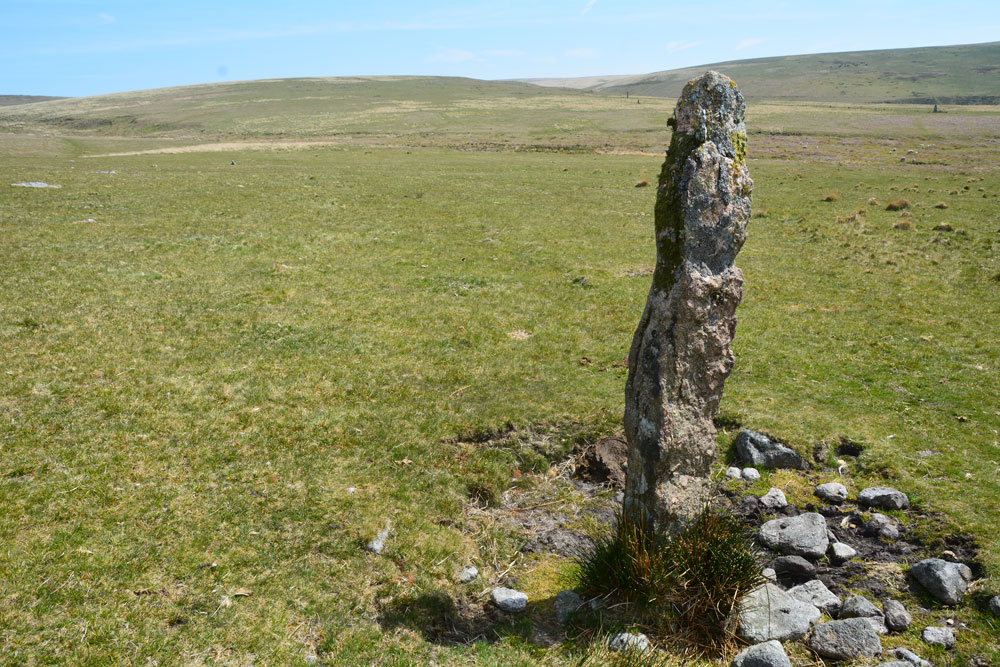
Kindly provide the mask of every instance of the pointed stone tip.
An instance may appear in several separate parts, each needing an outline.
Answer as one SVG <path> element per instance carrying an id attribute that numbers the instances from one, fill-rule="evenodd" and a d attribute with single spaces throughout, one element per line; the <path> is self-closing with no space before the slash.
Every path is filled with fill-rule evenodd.
<path id="1" fill-rule="evenodd" d="M 716 71 L 708 71 L 700 77 L 689 81 L 678 99 L 674 115 L 674 131 L 691 136 L 697 144 L 711 140 L 726 155 L 741 162 L 744 154 L 746 137 L 745 114 L 745 101 L 736 83 L 729 77 Z"/>

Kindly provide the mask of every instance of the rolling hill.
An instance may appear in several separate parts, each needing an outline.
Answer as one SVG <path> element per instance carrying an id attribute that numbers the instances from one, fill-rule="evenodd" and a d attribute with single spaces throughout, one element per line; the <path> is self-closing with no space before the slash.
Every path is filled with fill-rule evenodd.
<path id="1" fill-rule="evenodd" d="M 534 79 L 534 84 L 584 88 L 593 91 L 639 96 L 676 97 L 686 82 L 708 69 L 715 69 L 735 79 L 748 100 L 783 100 L 835 102 L 979 104 L 1000 104 L 1000 41 L 982 44 L 851 52 L 775 57 L 725 62 L 625 77 L 599 77 L 606 80 L 592 83 L 597 77 L 587 77 L 576 81 L 569 79 Z"/>

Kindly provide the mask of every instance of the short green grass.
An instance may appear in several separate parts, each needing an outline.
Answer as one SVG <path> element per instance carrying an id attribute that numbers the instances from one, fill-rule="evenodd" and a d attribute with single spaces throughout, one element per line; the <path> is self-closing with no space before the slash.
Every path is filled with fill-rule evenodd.
<path id="1" fill-rule="evenodd" d="M 544 467 L 530 451 L 474 444 L 509 424 L 553 435 L 553 457 L 575 440 L 612 432 L 620 426 L 625 354 L 649 285 L 653 191 L 633 184 L 659 169 L 660 156 L 467 150 L 467 141 L 429 148 L 389 139 L 288 151 L 258 150 L 98 157 L 129 141 L 142 151 L 162 144 L 145 138 L 2 135 L 0 179 L 0 515 L 0 650 L 3 662 L 49 664 L 231 663 L 304 664 L 310 655 L 332 664 L 409 663 L 562 664 L 586 648 L 541 649 L 523 621 L 491 641 L 454 646 L 425 637 L 419 623 L 448 598 L 477 600 L 493 577 L 532 580 L 513 535 L 486 530 L 468 510 L 471 491 L 501 492 L 516 470 Z M 1000 545 L 994 528 L 1000 499 L 1000 353 L 995 342 L 1000 316 L 998 133 L 938 130 L 941 159 L 931 164 L 899 163 L 914 134 L 892 146 L 863 129 L 845 139 L 781 133 L 752 135 L 750 167 L 757 186 L 749 239 L 738 261 L 747 279 L 735 349 L 737 361 L 722 407 L 724 415 L 806 449 L 847 438 L 865 444 L 859 473 L 903 488 L 923 509 L 947 514 L 947 526 L 976 536 L 988 574 L 979 590 L 1000 593 Z M 997 657 L 996 624 L 965 607 L 974 631 L 961 635 L 958 655 Z M 453 576 L 468 561 L 484 571 L 484 586 L 460 591 Z M 361 549 L 389 517 L 394 525 L 384 556 Z M 893 229 L 901 214 L 884 210 L 888 199 L 909 198 L 912 229 Z M 551 129 L 550 146 L 575 146 L 574 130 Z M 62 189 L 35 190 L 7 185 L 31 179 L 58 184 Z M 505 139 L 480 128 L 473 141 L 503 147 Z M 386 609 L 396 609 L 400 623 L 386 624 Z M 946 221 L 956 232 L 932 231 Z"/>

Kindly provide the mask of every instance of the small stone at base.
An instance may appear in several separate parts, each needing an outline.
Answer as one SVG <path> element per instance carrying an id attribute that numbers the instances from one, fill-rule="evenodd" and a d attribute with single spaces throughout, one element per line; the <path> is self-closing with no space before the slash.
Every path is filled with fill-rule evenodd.
<path id="1" fill-rule="evenodd" d="M 640 633 L 634 633 L 622 632 L 611 637 L 608 642 L 608 648 L 612 651 L 621 651 L 630 650 L 642 652 L 649 650 L 650 644 L 648 637 Z"/>

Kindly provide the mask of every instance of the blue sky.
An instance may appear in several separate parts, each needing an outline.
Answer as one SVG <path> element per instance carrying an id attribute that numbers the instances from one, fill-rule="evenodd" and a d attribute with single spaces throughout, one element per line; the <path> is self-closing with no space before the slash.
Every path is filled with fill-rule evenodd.
<path id="1" fill-rule="evenodd" d="M 434 0 L 418 3 L 383 0 L 376 2 L 244 1 L 239 2 L 42 0 L 0 0 L 0 94 L 82 95 L 220 81 L 286 77 L 397 74 L 453 75 L 488 79 L 642 73 L 736 59 L 823 52 L 1000 41 L 1000 1 L 858 1 L 664 2 L 593 0 L 458 2 Z"/>

